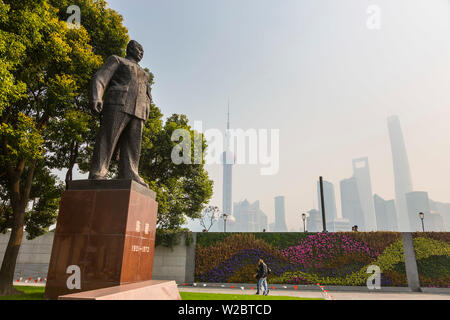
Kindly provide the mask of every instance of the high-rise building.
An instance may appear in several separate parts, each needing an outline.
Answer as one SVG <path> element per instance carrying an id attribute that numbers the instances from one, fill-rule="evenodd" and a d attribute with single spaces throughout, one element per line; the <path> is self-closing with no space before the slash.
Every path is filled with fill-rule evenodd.
<path id="1" fill-rule="evenodd" d="M 334 232 L 347 232 L 351 231 L 351 229 L 352 225 L 350 223 L 348 219 L 338 217 L 333 223 Z"/>
<path id="2" fill-rule="evenodd" d="M 323 188 L 325 208 L 326 226 L 328 232 L 334 232 L 334 222 L 337 218 L 337 214 L 335 196 L 334 185 L 330 182 L 323 180 Z M 321 198 L 320 189 L 320 183 L 318 180 L 317 184 L 317 188 L 319 208 L 319 212 L 322 212 Z"/>
<path id="3" fill-rule="evenodd" d="M 399 231 L 404 232 L 412 231 L 410 224 L 410 220 L 408 216 L 408 212 L 405 195 L 413 190 L 409 164 L 405 143 L 399 119 L 397 116 L 390 116 L 387 120 L 391 146 L 395 185 L 395 198 L 397 215 L 398 227 Z"/>
<path id="4" fill-rule="evenodd" d="M 445 232 L 445 227 L 443 218 L 439 213 L 432 211 L 431 210 L 429 216 L 425 217 L 424 220 L 427 224 L 425 232 L 426 231 Z"/>
<path id="5" fill-rule="evenodd" d="M 313 209 L 309 211 L 308 210 L 308 214 L 306 222 L 306 228 L 308 232 L 322 232 L 323 230 L 322 218 L 321 214 L 322 213 L 315 209 Z"/>
<path id="6" fill-rule="evenodd" d="M 271 223 L 269 225 L 269 231 L 272 232 L 276 232 L 275 222 Z"/>
<path id="7" fill-rule="evenodd" d="M 377 231 L 377 225 L 371 183 L 369 165 L 367 156 L 362 158 L 352 160 L 353 166 L 353 170 L 357 185 L 359 198 L 363 212 L 364 216 L 364 231 Z"/>
<path id="8" fill-rule="evenodd" d="M 442 220 L 442 226 L 440 229 L 447 232 L 450 231 L 450 203 L 445 203 L 434 201 L 430 199 L 430 208 L 432 212 L 436 212 L 437 213 L 441 216 Z"/>
<path id="9" fill-rule="evenodd" d="M 421 220 L 419 217 L 419 213 L 422 212 L 425 214 L 425 217 L 429 217 L 431 212 L 429 200 L 427 192 L 416 191 L 410 192 L 405 194 L 405 197 L 408 215 L 409 224 L 410 228 L 408 231 L 413 232 L 422 231 L 422 227 Z"/>
<path id="10" fill-rule="evenodd" d="M 358 225 L 358 230 L 363 231 L 365 230 L 365 226 L 364 215 L 360 200 L 356 179 L 355 176 L 351 178 L 342 180 L 340 183 L 341 202 L 342 217 L 348 220 L 351 226 Z"/>
<path id="11" fill-rule="evenodd" d="M 398 227 L 397 226 L 397 217 L 395 205 L 395 200 L 385 200 L 379 196 L 375 194 L 374 197 L 374 201 L 377 223 L 377 231 L 397 231 Z"/>
<path id="12" fill-rule="evenodd" d="M 287 230 L 285 215 L 285 200 L 284 196 L 279 196 L 275 197 L 275 228 L 274 228 L 276 232 L 286 232 Z"/>
<path id="13" fill-rule="evenodd" d="M 234 209 L 233 207 L 235 221 L 234 228 L 229 231 L 242 232 L 261 232 L 265 229 L 267 230 L 268 223 L 267 219 L 267 215 L 260 209 L 260 205 L 259 201 L 255 201 L 252 205 L 248 200 L 245 200 L 234 204 Z"/>

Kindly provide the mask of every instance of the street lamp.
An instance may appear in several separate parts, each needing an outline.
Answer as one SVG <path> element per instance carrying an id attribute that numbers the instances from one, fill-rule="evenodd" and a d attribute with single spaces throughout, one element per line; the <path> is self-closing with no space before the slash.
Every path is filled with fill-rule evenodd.
<path id="1" fill-rule="evenodd" d="M 424 233 L 424 218 L 425 214 L 422 212 L 420 212 L 419 215 L 420 218 L 422 223 L 422 229 Z"/>
<path id="2" fill-rule="evenodd" d="M 223 213 L 222 218 L 223 216 L 224 224 L 224 231 L 226 234 L 226 224 L 228 215 L 225 213 Z"/>
<path id="3" fill-rule="evenodd" d="M 304 232 L 306 232 L 305 222 L 306 220 L 306 214 L 304 213 L 302 213 L 302 218 L 303 222 Z"/>

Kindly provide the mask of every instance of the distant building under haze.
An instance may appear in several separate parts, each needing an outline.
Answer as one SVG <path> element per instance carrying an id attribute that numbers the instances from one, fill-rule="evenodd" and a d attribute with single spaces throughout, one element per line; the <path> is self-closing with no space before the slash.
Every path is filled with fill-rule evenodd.
<path id="1" fill-rule="evenodd" d="M 275 221 L 274 230 L 272 231 L 281 232 L 286 232 L 287 230 L 285 214 L 285 200 L 284 196 L 278 196 L 276 197 L 275 198 Z"/>
<path id="2" fill-rule="evenodd" d="M 377 227 L 378 231 L 398 231 L 397 222 L 397 217 L 395 204 L 395 200 L 385 200 L 379 196 L 375 194 L 374 197 L 374 202 L 377 221 Z"/>
<path id="3" fill-rule="evenodd" d="M 260 204 L 258 200 L 253 203 L 251 203 L 247 200 L 245 200 L 234 204 L 233 211 L 235 220 L 234 229 L 229 231 L 240 232 L 262 232 L 265 228 L 267 231 L 268 225 L 268 221 L 267 216 L 260 208 Z"/>
<path id="4" fill-rule="evenodd" d="M 334 222 L 337 218 L 336 202 L 335 197 L 334 185 L 330 182 L 323 180 L 323 186 L 324 198 L 325 208 L 326 226 L 328 232 L 334 232 Z M 318 180 L 317 185 L 317 189 L 319 208 L 319 212 L 322 212 L 321 200 L 320 187 L 320 183 Z"/>

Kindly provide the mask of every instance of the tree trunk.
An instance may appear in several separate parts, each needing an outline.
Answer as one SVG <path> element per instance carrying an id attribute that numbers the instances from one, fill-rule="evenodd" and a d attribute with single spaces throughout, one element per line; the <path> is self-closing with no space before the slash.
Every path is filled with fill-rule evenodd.
<path id="1" fill-rule="evenodd" d="M 20 203 L 16 198 L 17 194 L 15 196 L 13 192 L 12 198 L 14 196 L 13 215 L 13 222 L 12 229 L 5 253 L 3 259 L 2 265 L 0 271 L 0 296 L 16 294 L 20 291 L 15 290 L 13 286 L 14 274 L 17 259 L 23 235 L 24 218 L 25 212 L 25 207 L 21 208 Z M 15 186 L 14 185 L 15 189 L 19 186 Z"/>
<path id="2" fill-rule="evenodd" d="M 35 159 L 28 168 L 25 183 L 22 191 L 20 187 L 20 178 L 22 174 L 24 163 L 18 165 L 19 171 L 9 168 L 9 175 L 11 191 L 11 203 L 13 211 L 13 223 L 10 237 L 3 259 L 0 271 L 0 296 L 10 295 L 20 293 L 13 286 L 15 268 L 23 236 L 25 212 L 29 199 L 36 163 Z"/>
<path id="3" fill-rule="evenodd" d="M 21 227 L 14 226 L 12 230 L 8 244 L 3 259 L 2 265 L 0 271 L 0 296 L 3 296 L 17 294 L 20 292 L 13 287 L 14 273 L 17 259 L 23 235 L 23 222 Z"/>
<path id="4" fill-rule="evenodd" d="M 65 179 L 66 189 L 67 191 L 68 187 L 68 183 L 73 180 L 73 169 L 76 163 L 76 161 L 78 157 L 78 152 L 79 144 L 75 142 L 72 145 L 70 158 L 69 159 L 68 171 L 67 171 Z"/>

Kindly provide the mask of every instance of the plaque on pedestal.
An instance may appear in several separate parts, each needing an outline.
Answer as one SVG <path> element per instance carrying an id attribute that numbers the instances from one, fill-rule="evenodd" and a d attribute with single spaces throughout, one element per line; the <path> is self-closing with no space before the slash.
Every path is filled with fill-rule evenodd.
<path id="1" fill-rule="evenodd" d="M 60 296 L 74 293 L 151 280 L 156 230 L 157 205 L 154 192 L 131 180 L 82 180 L 71 182 L 62 196 L 53 245 L 45 293 L 45 297 L 49 299 L 56 299 Z"/>

